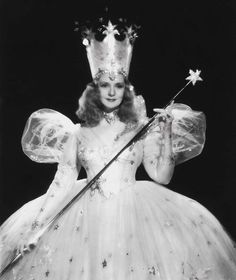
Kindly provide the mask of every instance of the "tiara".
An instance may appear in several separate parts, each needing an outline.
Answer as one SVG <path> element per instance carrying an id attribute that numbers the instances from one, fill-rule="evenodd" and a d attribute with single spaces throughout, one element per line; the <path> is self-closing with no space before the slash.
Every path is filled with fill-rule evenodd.
<path id="1" fill-rule="evenodd" d="M 93 79 L 99 78 L 103 73 L 108 73 L 110 78 L 114 80 L 117 74 L 121 74 L 126 77 L 128 76 L 131 59 L 132 56 L 133 44 L 137 35 L 135 31 L 132 26 L 126 27 L 122 32 L 122 34 L 116 29 L 116 25 L 113 25 L 110 20 L 107 26 L 103 26 L 104 30 L 101 34 L 105 37 L 101 41 L 97 40 L 94 32 L 90 29 L 85 30 L 83 34 L 83 43 L 86 47 L 88 60 L 89 62 L 91 72 Z M 123 41 L 115 38 L 120 35 L 122 35 Z"/>

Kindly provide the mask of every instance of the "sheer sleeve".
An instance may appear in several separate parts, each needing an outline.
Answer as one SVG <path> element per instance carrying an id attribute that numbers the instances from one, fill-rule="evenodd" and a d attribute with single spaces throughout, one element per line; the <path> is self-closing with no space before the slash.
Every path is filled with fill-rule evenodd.
<path id="1" fill-rule="evenodd" d="M 54 178 L 46 193 L 44 202 L 43 203 L 38 214 L 30 227 L 34 228 L 34 224 L 37 228 L 37 226 L 42 227 L 46 221 L 48 221 L 57 214 L 60 210 L 68 201 L 71 197 L 71 192 L 76 181 L 80 170 L 80 164 L 78 160 L 77 153 L 77 136 L 75 132 L 69 138 L 66 144 L 60 161 L 58 164 L 57 170 Z"/>
<path id="2" fill-rule="evenodd" d="M 165 109 L 173 115 L 173 120 L 171 128 L 171 150 L 169 154 L 169 163 L 172 164 L 172 163 L 179 164 L 199 155 L 202 151 L 204 146 L 205 140 L 205 132 L 206 128 L 205 115 L 201 112 L 197 111 L 193 111 L 189 106 L 182 104 L 175 103 Z M 160 159 L 161 159 L 163 152 L 168 146 L 165 142 L 169 139 L 164 139 L 161 130 L 158 125 L 155 128 L 150 130 L 143 139 L 143 152 L 144 150 L 143 163 L 145 168 L 151 178 L 155 180 L 156 176 L 155 174 L 157 173 L 161 163 Z"/>
<path id="3" fill-rule="evenodd" d="M 175 159 L 176 164 L 178 164 L 186 161 L 197 156 L 202 152 L 205 142 L 206 126 L 206 122 L 204 113 L 200 111 L 194 111 L 188 105 L 177 103 L 173 104 L 166 108 L 174 117 L 172 125 L 172 147 Z"/>
<path id="4" fill-rule="evenodd" d="M 22 148 L 24 153 L 32 160 L 41 163 L 51 163 L 60 162 L 63 152 L 65 146 L 70 137 L 74 132 L 77 128 L 69 118 L 58 112 L 54 110 L 48 109 L 40 109 L 32 114 L 29 118 L 27 122 L 23 133 L 22 140 Z"/>
<path id="5" fill-rule="evenodd" d="M 192 110 L 189 106 L 179 103 L 174 103 L 166 108 L 174 117 L 172 125 L 172 149 L 175 159 L 175 163 L 179 164 L 197 156 L 202 152 L 205 142 L 206 122 L 204 112 Z M 146 112 L 145 100 L 141 95 L 137 95 L 134 101 L 135 106 L 138 113 L 139 120 L 141 124 L 145 124 L 148 122 L 148 118 Z M 144 142 L 145 144 L 146 156 L 155 158 L 155 154 L 153 148 L 160 144 L 158 140 L 160 135 L 156 135 L 150 136 L 150 134 Z M 160 147 L 155 147 L 158 154 Z M 150 154 L 149 152 L 149 148 L 146 146 L 150 146 Z M 158 132 L 158 128 L 154 130 Z"/>
<path id="6" fill-rule="evenodd" d="M 53 180 L 46 193 L 44 201 L 34 221 L 33 228 L 43 223 L 55 214 L 58 209 L 58 207 L 65 199 L 76 180 L 80 169 L 80 165 L 77 156 L 77 137 L 79 133 L 80 126 L 75 124 L 68 118 L 59 112 L 49 109 L 42 109 L 33 113 L 28 119 L 22 138 L 22 149 L 27 156 L 34 161 L 41 163 L 58 163 L 57 171 Z"/>
<path id="7" fill-rule="evenodd" d="M 22 140 L 23 151 L 33 160 L 39 162 L 58 162 L 57 170 L 55 176 L 46 193 L 43 195 L 27 203 L 6 220 L 0 228 L 0 247 L 6 259 L 0 261 L 0 265 L 7 262 L 7 258 L 16 251 L 22 239 L 24 239 L 35 234 L 60 211 L 71 198 L 73 188 L 78 177 L 80 166 L 77 155 L 77 139 L 80 127 L 79 125 L 75 125 L 63 115 L 59 116 L 63 122 L 59 122 L 58 113 L 54 111 L 48 113 L 52 113 L 56 118 L 54 121 L 50 115 L 50 120 L 37 118 L 41 115 L 41 112 L 32 115 L 28 121 Z M 38 117 L 34 119 L 35 115 Z"/>

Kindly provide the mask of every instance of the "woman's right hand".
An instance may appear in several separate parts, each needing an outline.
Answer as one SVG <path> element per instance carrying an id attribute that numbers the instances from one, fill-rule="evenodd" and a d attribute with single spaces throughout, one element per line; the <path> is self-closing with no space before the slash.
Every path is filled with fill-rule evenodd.
<path id="1" fill-rule="evenodd" d="M 19 255 L 19 254 L 23 255 L 28 252 L 29 252 L 36 246 L 37 242 L 37 241 L 32 238 L 33 237 L 32 235 L 36 233 L 34 231 L 28 230 L 23 236 L 19 242 L 17 248 L 16 254 Z"/>

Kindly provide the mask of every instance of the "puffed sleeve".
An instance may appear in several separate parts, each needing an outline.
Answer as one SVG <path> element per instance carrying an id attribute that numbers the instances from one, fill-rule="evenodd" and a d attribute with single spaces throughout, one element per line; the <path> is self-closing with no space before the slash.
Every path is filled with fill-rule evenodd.
<path id="1" fill-rule="evenodd" d="M 48 189 L 44 201 L 34 222 L 35 225 L 42 223 L 56 213 L 58 205 L 63 202 L 70 191 L 71 188 L 77 179 L 80 168 L 77 155 L 77 139 L 79 132 L 80 126 L 75 124 L 68 118 L 64 115 L 54 110 L 48 109 L 42 109 L 33 113 L 28 120 L 22 136 L 22 148 L 25 154 L 32 160 L 41 163 L 58 163 L 57 170 L 54 179 Z"/>
<path id="2" fill-rule="evenodd" d="M 71 120 L 64 115 L 54 110 L 50 109 L 40 109 L 32 114 L 27 121 L 23 134 L 22 139 L 22 148 L 24 153 L 32 160 L 41 163 L 51 163 L 60 162 L 66 144 L 77 127 Z"/>
<path id="3" fill-rule="evenodd" d="M 41 229 L 65 206 L 71 198 L 72 189 L 78 177 L 80 166 L 77 155 L 77 137 L 80 127 L 79 125 L 74 125 L 68 118 L 53 110 L 44 109 L 44 111 L 39 111 L 31 115 L 27 123 L 22 139 L 22 143 L 23 151 L 33 160 L 37 162 L 58 162 L 57 170 L 55 176 L 46 193 L 39 197 L 27 203 L 6 220 L 0 228 L 0 259 L 0 266 L 4 266 L 10 255 L 17 250 L 21 240 L 36 234 Z"/>
<path id="4" fill-rule="evenodd" d="M 204 112 L 192 110 L 188 105 L 177 103 L 172 104 L 166 109 L 173 115 L 172 130 L 172 148 L 174 155 L 175 159 L 175 163 L 178 164 L 184 162 L 197 156 L 201 153 L 204 147 L 205 142 L 206 130 L 206 121 Z"/>
<path id="5" fill-rule="evenodd" d="M 179 164 L 197 156 L 202 152 L 204 146 L 205 140 L 206 123 L 205 119 L 205 115 L 201 112 L 192 110 L 189 106 L 182 104 L 175 103 L 165 109 L 173 115 L 173 122 L 172 122 L 170 139 L 171 151 L 168 153 L 170 157 L 169 159 L 169 163 Z M 164 149 L 168 149 L 168 145 L 166 145 L 166 139 L 164 139 L 161 130 L 157 125 L 154 129 L 150 129 L 150 130 L 146 135 L 143 140 L 143 149 L 144 153 L 143 158 L 143 162 L 144 166 L 150 177 L 155 180 L 156 176 L 155 175 L 158 171 L 158 167 L 161 163 L 161 159 Z"/>
<path id="6" fill-rule="evenodd" d="M 22 147 L 25 154 L 34 161 L 41 163 L 58 163 L 57 170 L 54 178 L 48 189 L 43 203 L 38 214 L 35 218 L 33 227 L 42 224 L 56 213 L 60 204 L 63 205 L 66 197 L 70 194 L 70 191 L 78 177 L 78 175 L 80 168 L 80 163 L 78 162 L 77 149 L 77 138 L 79 133 L 80 125 L 76 125 L 68 118 L 59 112 L 49 109 L 42 109 L 33 113 L 29 118 L 26 124 L 22 139 Z"/>

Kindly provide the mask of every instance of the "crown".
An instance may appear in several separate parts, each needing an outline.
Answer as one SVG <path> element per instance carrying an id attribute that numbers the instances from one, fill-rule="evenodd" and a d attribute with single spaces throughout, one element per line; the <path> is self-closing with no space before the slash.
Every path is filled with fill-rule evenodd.
<path id="1" fill-rule="evenodd" d="M 128 76 L 131 59 L 132 55 L 133 45 L 134 41 L 137 36 L 135 31 L 131 26 L 124 29 L 121 35 L 116 28 L 116 25 L 113 25 L 110 20 L 107 26 L 103 26 L 104 30 L 101 34 L 105 35 L 102 41 L 98 41 L 95 37 L 95 33 L 91 29 L 87 29 L 84 33 L 83 43 L 86 47 L 88 59 L 93 79 L 99 78 L 101 74 L 105 73 L 109 73 L 109 78 L 114 79 L 117 74 L 122 74 L 127 77 Z M 123 40 L 117 40 L 115 36 L 123 35 Z"/>

